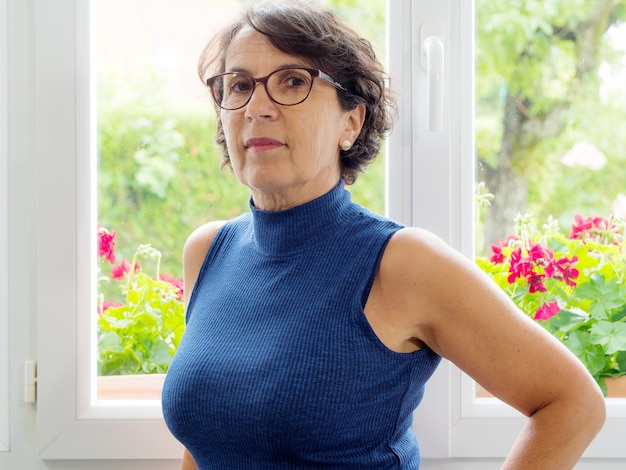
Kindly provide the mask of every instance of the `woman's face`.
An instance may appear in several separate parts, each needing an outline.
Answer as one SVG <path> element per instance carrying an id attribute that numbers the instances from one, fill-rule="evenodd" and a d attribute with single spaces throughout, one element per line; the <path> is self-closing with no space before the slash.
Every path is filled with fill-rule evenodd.
<path id="1" fill-rule="evenodd" d="M 294 106 L 281 106 L 269 98 L 263 85 L 257 84 L 250 100 L 245 107 L 235 110 L 220 110 L 223 127 L 232 167 L 235 174 L 242 183 L 250 188 L 256 206 L 261 209 L 272 210 L 286 209 L 309 201 L 326 193 L 338 183 L 340 176 L 339 153 L 341 143 L 347 139 L 353 142 L 358 137 L 365 113 L 362 106 L 353 111 L 345 112 L 340 107 L 335 87 L 316 78 L 310 94 L 304 102 Z M 226 53 L 225 70 L 245 73 L 253 77 L 263 77 L 277 69 L 285 67 L 312 67 L 312 64 L 301 58 L 284 53 L 277 49 L 260 33 L 246 27 L 239 32 L 230 44 Z"/>

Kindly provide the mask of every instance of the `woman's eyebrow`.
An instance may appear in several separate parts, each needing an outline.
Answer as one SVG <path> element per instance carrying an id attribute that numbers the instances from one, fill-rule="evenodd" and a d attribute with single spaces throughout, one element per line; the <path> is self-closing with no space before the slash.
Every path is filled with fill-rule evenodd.
<path id="1" fill-rule="evenodd" d="M 272 72 L 277 70 L 293 68 L 314 68 L 307 64 L 299 63 L 285 63 L 272 70 Z M 226 73 L 230 72 L 241 73 L 251 76 L 253 76 L 252 72 L 248 69 L 244 67 L 235 67 L 225 70 Z"/>

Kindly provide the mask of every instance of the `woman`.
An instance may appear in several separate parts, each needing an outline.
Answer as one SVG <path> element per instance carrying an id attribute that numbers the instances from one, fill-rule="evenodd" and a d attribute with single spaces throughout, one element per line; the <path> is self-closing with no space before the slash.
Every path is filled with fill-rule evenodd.
<path id="1" fill-rule="evenodd" d="M 218 140 L 237 179 L 251 190 L 250 212 L 228 222 L 211 222 L 196 230 L 186 242 L 183 257 L 188 326 L 162 390 L 164 415 L 173 434 L 186 446 L 182 469 L 261 469 L 306 468 L 413 469 L 419 466 L 419 449 L 411 428 L 412 412 L 422 398 L 424 384 L 443 356 L 452 361 L 488 390 L 529 417 L 527 425 L 514 444 L 504 469 L 571 469 L 604 421 L 604 400 L 596 384 L 574 356 L 513 306 L 506 296 L 469 261 L 429 233 L 375 216 L 352 202 L 345 188 L 378 153 L 380 138 L 391 128 L 387 111 L 392 103 L 381 67 L 369 44 L 319 6 L 279 2 L 252 8 L 207 46 L 200 62 L 200 75 L 210 88 L 219 112 Z"/>

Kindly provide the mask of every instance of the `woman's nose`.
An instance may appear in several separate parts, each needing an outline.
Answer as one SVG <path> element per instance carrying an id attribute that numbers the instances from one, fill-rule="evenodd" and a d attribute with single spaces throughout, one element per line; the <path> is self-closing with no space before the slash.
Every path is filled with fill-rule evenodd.
<path id="1" fill-rule="evenodd" d="M 261 116 L 262 117 L 271 116 L 275 110 L 277 105 L 270 97 L 267 91 L 265 83 L 257 82 L 252 92 L 252 94 L 246 106 L 246 114 L 253 118 Z"/>

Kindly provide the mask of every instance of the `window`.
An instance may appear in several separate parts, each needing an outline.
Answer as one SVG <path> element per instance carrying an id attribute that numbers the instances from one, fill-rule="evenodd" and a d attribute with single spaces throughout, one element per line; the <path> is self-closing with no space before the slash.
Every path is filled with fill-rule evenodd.
<path id="1" fill-rule="evenodd" d="M 8 80 L 7 72 L 8 66 L 8 50 L 7 37 L 4 33 L 0 38 L 0 452 L 9 451 L 9 364 L 8 301 L 8 205 Z M 0 0 L 0 30 L 7 31 L 7 6 L 5 0 Z"/>
<path id="2" fill-rule="evenodd" d="M 626 189 L 623 170 L 624 130 L 611 124 L 620 120 L 626 100 L 622 87 L 626 46 L 626 14 L 614 5 L 599 10 L 598 4 L 586 4 L 581 12 L 556 3 L 552 10 L 531 2 L 515 5 L 477 1 L 477 84 L 476 89 L 477 183 L 492 194 L 490 205 L 479 207 L 476 223 L 476 251 L 481 266 L 504 277 L 516 264 L 509 262 L 509 253 L 523 243 L 507 238 L 514 234 L 533 246 L 539 262 L 531 261 L 533 274 L 509 283 L 503 279 L 500 285 L 515 297 L 515 302 L 529 315 L 536 316 L 574 352 L 603 386 L 619 364 L 622 353 L 616 353 L 604 334 L 592 340 L 589 332 L 601 327 L 612 328 L 621 326 L 621 311 L 626 308 L 626 290 L 620 292 L 619 285 L 623 283 L 624 253 L 609 254 L 625 231 L 622 223 L 626 210 L 620 208 Z M 594 314 L 590 305 L 597 285 L 605 300 L 615 296 L 614 305 Z M 566 276 L 543 271 L 538 265 L 558 258 Z M 494 254 L 489 245 L 505 245 L 503 262 L 486 260 Z M 608 261 L 594 264 L 582 258 L 589 254 Z M 565 314 L 571 319 L 566 327 L 559 327 Z M 626 349 L 625 335 L 619 349 Z M 581 338 L 587 346 L 576 346 Z M 557 242 L 559 234 L 566 240 Z"/>
<path id="3" fill-rule="evenodd" d="M 515 233 L 516 214 L 531 213 L 540 231 L 552 216 L 567 237 L 575 222 L 574 216 L 610 218 L 612 214 L 620 215 L 619 202 L 624 196 L 624 130 L 614 124 L 620 121 L 626 96 L 617 83 L 623 83 L 625 39 L 624 30 L 625 13 L 613 5 L 600 12 L 598 4 L 584 4 L 584 11 L 572 10 L 570 2 L 555 2 L 552 9 L 545 9 L 543 4 L 528 2 L 519 5 L 487 2 L 476 0 L 477 51 L 476 98 L 476 184 L 486 183 L 486 190 L 495 194 L 491 207 L 478 209 L 475 226 L 476 256 L 490 256 L 489 245 L 506 240 L 508 235 Z M 610 396 L 607 400 L 609 412 L 608 424 L 588 451 L 587 455 L 616 455 L 609 429 L 617 423 L 623 424 L 624 400 Z M 463 378 L 462 416 L 487 416 L 501 405 L 483 403 L 473 397 L 471 380 Z M 572 349 L 593 373 L 605 373 L 609 363 L 592 364 L 587 358 L 588 351 Z M 544 306 L 557 302 L 560 309 L 574 301 L 551 293 L 549 284 L 542 301 Z M 581 271 L 576 284 L 582 286 L 586 279 Z M 537 305 L 528 304 L 526 312 L 532 315 Z M 499 413 L 510 415 L 503 408 Z"/>
<path id="4" fill-rule="evenodd" d="M 38 202 L 37 217 L 37 247 L 38 362 L 37 451 L 40 459 L 155 459 L 178 458 L 181 450 L 162 423 L 158 403 L 142 401 L 94 404 L 92 376 L 95 332 L 90 320 L 95 295 L 89 281 L 94 265 L 94 232 L 96 225 L 93 188 L 89 184 L 96 170 L 89 157 L 94 151 L 95 115 L 84 105 L 91 100 L 89 38 L 89 6 L 87 1 L 61 0 L 37 3 L 34 10 L 35 54 L 36 145 Z M 448 2 L 394 1 L 388 5 L 389 65 L 394 86 L 403 97 L 399 110 L 400 120 L 388 144 L 386 204 L 389 215 L 407 224 L 420 225 L 437 233 L 468 256 L 473 256 L 474 141 L 473 64 L 473 3 L 460 0 Z M 500 457 L 506 453 L 523 420 L 495 400 L 480 401 L 475 398 L 473 382 L 445 361 L 428 385 L 424 401 L 416 414 L 416 427 L 424 458 Z M 426 74 L 421 65 L 421 25 L 428 23 L 434 32 L 441 31 L 444 49 L 443 125 L 436 131 L 428 129 Z M 619 439 L 626 426 L 626 403 L 615 401 L 609 403 L 610 417 L 605 429 L 586 454 L 590 457 L 626 458 Z M 463 468 L 454 461 L 451 468 Z"/>
<path id="5" fill-rule="evenodd" d="M 406 184 L 413 187 L 411 204 L 400 206 L 399 213 L 412 223 L 429 228 L 469 257 L 474 256 L 474 149 L 474 102 L 473 68 L 474 44 L 473 6 L 468 2 L 450 2 L 449 11 L 445 5 L 429 5 L 425 2 L 415 2 L 411 8 L 404 4 L 402 15 L 403 33 L 395 29 L 392 42 L 404 54 L 392 57 L 391 75 L 402 77 L 401 92 L 413 108 L 402 112 L 404 120 L 392 140 L 393 156 L 402 155 L 404 165 L 414 179 Z M 426 458 L 453 457 L 504 457 L 523 423 L 523 418 L 515 411 L 495 399 L 477 397 L 475 383 L 451 365 L 444 362 L 427 388 L 426 399 L 416 413 L 416 429 Z M 443 126 L 438 132 L 429 132 L 427 124 L 429 101 L 426 71 L 422 67 L 420 49 L 412 51 L 410 44 L 420 45 L 423 28 L 433 31 L 442 31 L 444 62 Z M 586 453 L 586 457 L 624 457 L 618 448 L 615 430 L 624 424 L 624 399 L 608 399 L 609 419 L 605 428 Z M 614 170 L 619 181 L 623 191 L 623 170 Z M 415 72 L 410 80 L 402 72 L 405 67 Z M 617 163 L 622 159 L 623 152 L 616 151 Z M 512 22 L 504 21 L 493 25 L 509 26 Z M 443 419 L 447 425 L 431 427 Z M 484 2 L 476 2 L 477 8 Z"/>
<path id="6" fill-rule="evenodd" d="M 169 228 L 157 225 L 164 217 L 157 217 L 166 211 L 168 218 L 181 214 L 190 218 L 176 222 L 183 227 L 178 240 L 158 239 L 170 243 L 166 248 L 140 236 L 129 244 L 152 243 L 168 257 L 167 266 L 179 271 L 179 252 L 189 231 L 212 216 L 205 212 L 215 194 L 198 188 L 201 219 L 191 220 L 192 212 L 167 204 L 174 199 L 168 194 L 172 162 L 176 172 L 182 170 L 177 158 L 181 130 L 173 125 L 177 113 L 191 115 L 192 123 L 186 130 L 193 134 L 192 146 L 211 144 L 210 124 L 212 107 L 195 76 L 195 61 L 207 38 L 198 36 L 187 52 L 170 39 L 191 40 L 180 31 L 163 30 L 162 24 L 188 29 L 190 21 L 199 17 L 197 7 L 208 17 L 224 17 L 229 10 L 229 4 L 209 2 L 170 2 L 182 19 L 174 25 L 166 20 L 173 16 L 164 9 L 169 2 L 111 2 L 62 0 L 53 6 L 43 5 L 35 10 L 38 49 L 36 87 L 38 110 L 37 158 L 40 171 L 40 201 L 38 219 L 40 226 L 76 227 L 62 234 L 39 233 L 38 281 L 39 329 L 47 333 L 38 337 L 39 354 L 38 449 L 41 458 L 180 458 L 181 448 L 165 428 L 160 411 L 158 379 L 151 396 L 107 395 L 108 384 L 95 374 L 96 332 L 94 301 L 97 292 L 91 280 L 97 268 L 95 233 L 98 223 L 110 230 L 116 230 L 120 258 L 132 259 L 133 251 L 122 241 L 137 225 L 150 228 L 146 233 L 165 231 Z M 206 168 L 219 168 L 219 154 L 209 149 L 188 148 L 183 155 L 191 161 L 201 152 L 214 160 L 203 162 L 203 177 L 177 183 L 185 186 L 210 182 L 222 186 L 220 195 L 233 192 L 229 174 L 206 176 Z M 379 189 L 369 194 L 352 194 L 367 205 L 367 197 L 379 205 L 372 209 L 383 212 L 383 164 L 364 177 L 378 180 Z M 124 170 L 106 166 L 138 163 L 144 166 L 129 173 L 135 178 L 129 185 L 111 185 L 111 178 L 124 177 Z M 109 148 L 113 141 L 107 133 L 133 133 L 140 136 L 127 147 Z M 231 217 L 247 207 L 247 190 L 239 189 L 241 195 L 230 213 L 217 214 L 212 217 Z M 163 205 L 154 204 L 146 213 L 139 213 L 136 203 L 141 192 Z M 135 20 L 139 13 L 149 27 L 140 31 Z M 129 98 L 134 107 L 117 107 L 121 98 Z M 202 35 L 209 29 L 203 20 L 194 33 Z M 186 70 L 181 74 L 181 53 L 186 53 Z M 183 102 L 194 104 L 182 110 L 171 106 Z M 163 106 L 163 96 L 171 96 L 170 109 Z M 220 15 L 208 14 L 208 8 L 220 8 Z M 112 16 L 106 23 L 97 22 L 98 16 Z M 157 152 L 167 157 L 158 162 L 152 158 Z M 112 187 L 126 191 L 119 199 L 119 191 L 110 191 Z M 124 66 L 109 67 L 116 60 Z M 53 57 L 45 52 L 59 49 Z M 228 206 L 221 201 L 212 208 Z M 142 219 L 133 226 L 133 217 Z M 155 60 L 136 59 L 142 56 Z"/>
<path id="7" fill-rule="evenodd" d="M 182 4 L 177 1 L 138 0 L 132 1 L 93 1 L 92 6 L 92 51 L 94 92 L 92 97 L 98 146 L 96 171 L 98 240 L 97 283 L 97 400 L 158 399 L 165 372 L 184 330 L 180 252 L 189 231 L 209 220 L 228 219 L 248 210 L 249 191 L 237 181 L 228 169 L 220 170 L 222 151 L 214 142 L 215 115 L 212 100 L 195 72 L 195 64 L 208 37 L 235 16 L 241 7 L 239 1 L 222 2 L 219 8 L 206 0 Z M 338 12 L 367 34 L 384 62 L 385 55 L 384 1 L 359 8 L 345 6 Z M 384 213 L 384 159 L 381 155 L 351 190 L 354 199 L 377 213 Z M 134 20 L 139 14 L 144 20 L 139 24 Z M 329 1 L 330 6 L 342 3 Z"/>

